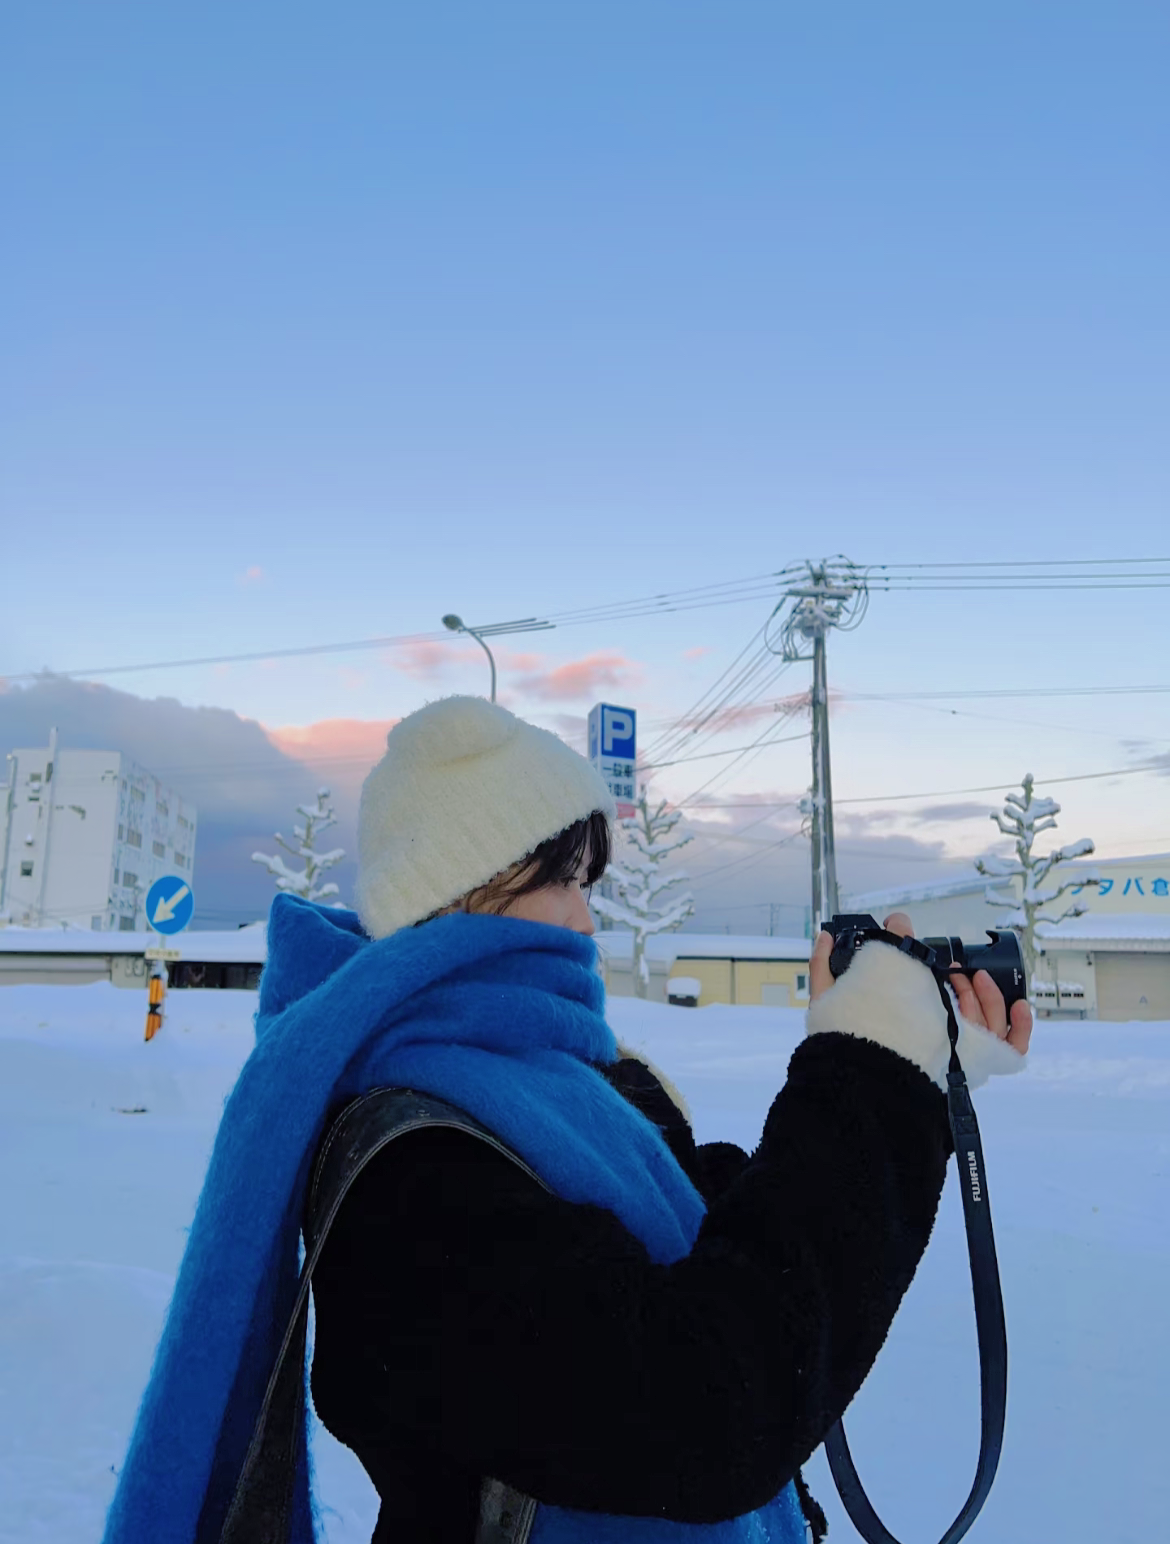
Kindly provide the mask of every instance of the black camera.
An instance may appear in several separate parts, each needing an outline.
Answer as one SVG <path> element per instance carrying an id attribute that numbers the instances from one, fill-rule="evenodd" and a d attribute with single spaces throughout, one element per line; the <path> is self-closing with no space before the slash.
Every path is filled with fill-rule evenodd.
<path id="1" fill-rule="evenodd" d="M 899 948 L 937 972 L 947 974 L 953 964 L 969 976 L 981 968 L 988 972 L 1002 993 L 1009 1014 L 1013 1003 L 1027 997 L 1027 981 L 1019 939 L 1013 931 L 988 929 L 989 944 L 966 944 L 957 937 L 928 937 L 922 940 L 896 939 L 867 914 L 838 914 L 822 925 L 835 939 L 829 963 L 834 978 L 839 977 L 848 967 L 858 947 L 870 940 L 896 943 Z"/>

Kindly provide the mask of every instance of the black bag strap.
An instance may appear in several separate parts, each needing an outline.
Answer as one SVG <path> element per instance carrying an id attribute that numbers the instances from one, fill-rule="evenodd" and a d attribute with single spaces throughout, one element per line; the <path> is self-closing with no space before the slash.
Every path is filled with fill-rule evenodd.
<path id="1" fill-rule="evenodd" d="M 489 1130 L 460 1109 L 437 1098 L 410 1090 L 390 1088 L 371 1091 L 350 1103 L 331 1125 L 319 1150 L 310 1183 L 303 1224 L 306 1252 L 296 1296 L 223 1526 L 218 1544 L 288 1544 L 291 1532 L 295 1478 L 304 1425 L 304 1373 L 310 1282 L 340 1207 L 359 1174 L 391 1141 L 425 1127 L 443 1127 L 467 1132 L 508 1158 L 546 1190 L 543 1179 Z M 476 1544 L 526 1544 L 536 1513 L 536 1501 L 502 1482 L 487 1478 L 483 1484 Z"/>
<path id="2" fill-rule="evenodd" d="M 1008 1362 L 1005 1318 L 979 1129 L 966 1078 L 957 1054 L 958 1024 L 944 972 L 935 973 L 946 1012 L 950 1052 L 947 1080 L 948 1115 L 958 1164 L 976 1319 L 981 1381 L 981 1439 L 974 1483 L 962 1508 L 939 1544 L 955 1544 L 966 1534 L 989 1494 L 999 1462 L 1005 1430 Z M 824 1444 L 832 1476 L 850 1519 L 867 1544 L 899 1544 L 878 1517 L 861 1484 L 840 1420 L 828 1433 Z M 890 934 L 890 942 L 899 947 L 901 940 Z"/>

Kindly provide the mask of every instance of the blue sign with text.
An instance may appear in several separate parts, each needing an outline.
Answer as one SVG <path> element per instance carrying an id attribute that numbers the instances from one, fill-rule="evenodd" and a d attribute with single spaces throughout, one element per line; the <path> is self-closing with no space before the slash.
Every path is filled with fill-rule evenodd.
<path id="1" fill-rule="evenodd" d="M 636 714 L 634 709 L 605 704 L 596 704 L 588 716 L 588 737 L 589 759 L 605 781 L 616 804 L 619 818 L 628 818 L 634 814 L 636 796 Z"/>
<path id="2" fill-rule="evenodd" d="M 589 759 L 595 761 L 602 757 L 612 756 L 632 761 L 636 759 L 636 714 L 634 709 L 598 703 L 589 714 Z"/>
<path id="3" fill-rule="evenodd" d="M 174 934 L 186 927 L 192 919 L 194 908 L 194 899 L 190 884 L 179 876 L 170 875 L 159 878 L 151 885 L 146 898 L 146 915 L 148 924 L 161 934 Z"/>

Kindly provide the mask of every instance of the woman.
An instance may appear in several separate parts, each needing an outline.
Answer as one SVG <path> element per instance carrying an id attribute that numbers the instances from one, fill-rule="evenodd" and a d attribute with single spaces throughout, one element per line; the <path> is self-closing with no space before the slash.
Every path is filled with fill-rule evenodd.
<path id="1" fill-rule="evenodd" d="M 297 1229 L 312 1155 L 331 1114 L 356 1094 L 384 1085 L 419 1089 L 470 1113 L 508 1152 L 458 1130 L 425 1129 L 393 1142 L 367 1166 L 342 1205 L 314 1278 L 317 1320 L 312 1389 L 321 1420 L 358 1454 L 383 1498 L 375 1540 L 469 1543 L 476 1537 L 484 1484 L 491 1478 L 538 1501 L 531 1541 L 674 1539 L 795 1544 L 818 1514 L 798 1471 L 862 1384 L 927 1244 L 950 1150 L 945 1108 L 946 1020 L 930 973 L 898 951 L 871 943 L 834 985 L 825 934 L 813 950 L 810 1025 L 751 1157 L 726 1143 L 697 1148 L 684 1115 L 649 1067 L 620 1053 L 605 1022 L 585 894 L 608 860 L 610 803 L 601 779 L 557 738 L 478 698 L 436 702 L 397 724 L 362 793 L 357 917 L 281 898 L 274 904 L 254 1051 L 227 1106 L 158 1358 L 108 1525 L 107 1540 L 218 1539 L 295 1286 Z M 958 983 L 964 1065 L 970 1082 L 1020 1066 L 1031 1026 L 1025 1007 L 1008 1023 L 993 983 Z M 312 1537 L 304 1479 L 294 1538 Z"/>

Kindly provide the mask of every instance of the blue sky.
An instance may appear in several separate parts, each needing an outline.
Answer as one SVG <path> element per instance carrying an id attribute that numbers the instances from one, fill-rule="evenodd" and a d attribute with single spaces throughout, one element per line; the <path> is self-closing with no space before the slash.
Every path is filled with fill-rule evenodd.
<path id="1" fill-rule="evenodd" d="M 114 3 L 11 10 L 4 22 L 0 139 L 5 209 L 0 519 L 6 532 L 0 674 L 165 659 L 433 630 L 445 610 L 479 621 L 551 612 L 747 575 L 840 550 L 862 562 L 1162 555 L 1168 527 L 1170 16 L 1160 5 L 505 4 L 157 6 Z M 1163 590 L 1051 595 L 877 596 L 862 630 L 833 642 L 833 682 L 843 691 L 1147 683 L 1170 680 Z M 833 728 L 841 796 L 952 788 L 1105 769 L 1170 750 L 1165 696 L 955 703 L 960 710 L 842 701 Z M 759 603 L 549 633 L 501 673 L 511 706 L 572 730 L 596 694 L 636 703 L 648 724 L 682 713 L 764 619 Z M 391 652 L 117 677 L 121 689 L 229 708 L 274 727 L 391 719 L 439 691 L 483 688 L 481 660 L 456 646 L 448 655 Z M 1073 821 L 1126 851 L 1170 843 L 1170 777 L 1078 784 Z M 773 750 L 726 786 L 748 797 L 800 788 L 805 747 Z M 963 854 L 987 842 L 984 829 L 962 820 L 923 837 Z M 702 779 L 684 767 L 657 785 L 680 799 Z"/>

